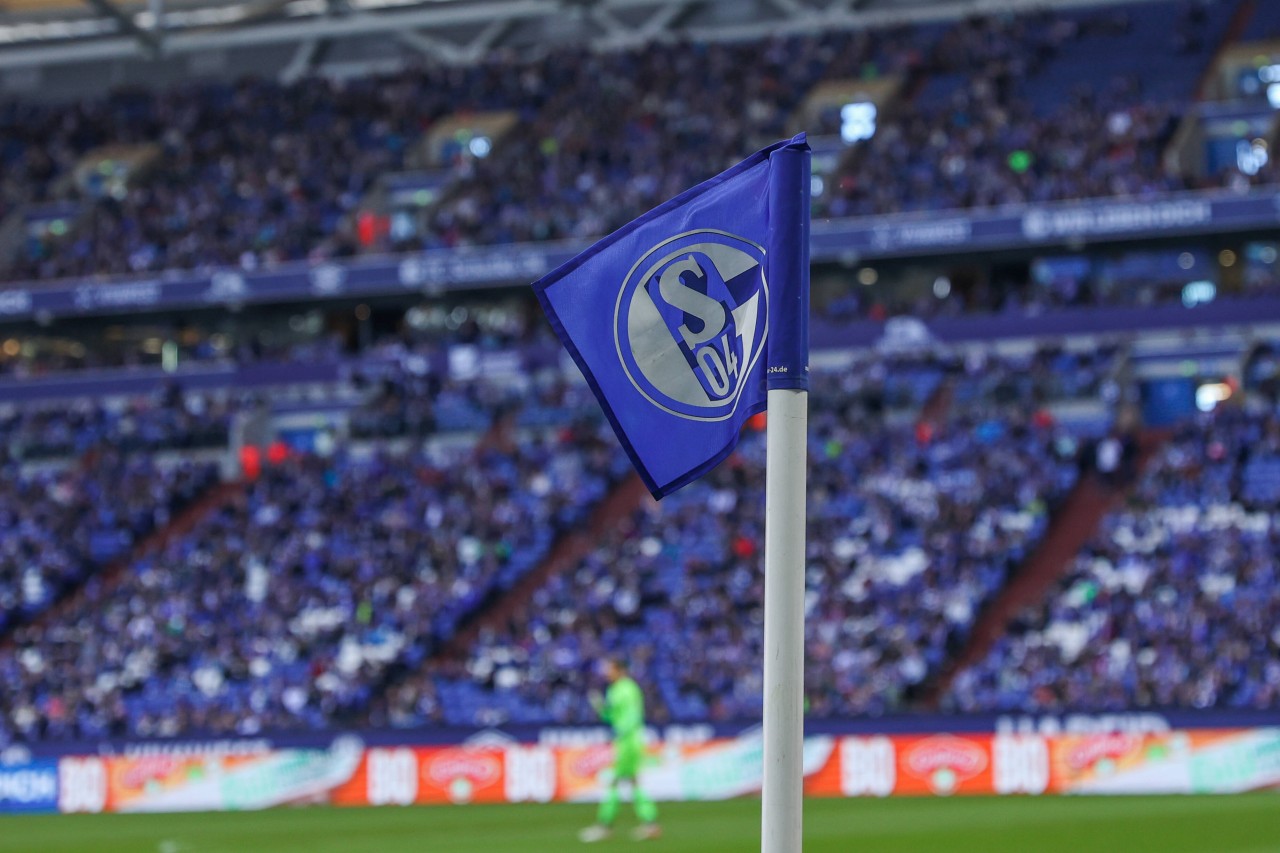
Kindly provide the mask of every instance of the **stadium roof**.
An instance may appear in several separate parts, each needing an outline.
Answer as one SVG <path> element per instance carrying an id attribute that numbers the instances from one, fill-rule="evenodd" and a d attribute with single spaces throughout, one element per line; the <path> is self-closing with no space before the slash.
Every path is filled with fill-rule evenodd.
<path id="1" fill-rule="evenodd" d="M 781 0 L 0 0 L 0 70 L 108 60 L 151 60 L 201 52 L 272 46 L 276 52 L 290 45 L 301 54 L 314 54 L 317 45 L 372 38 L 385 55 L 390 35 L 397 49 L 447 62 L 470 62 L 496 47 L 528 47 L 576 41 L 604 47 L 619 46 L 677 34 L 700 39 L 750 38 L 781 31 L 810 31 L 823 28 L 873 26 L 1047 6 L 1097 5 L 1115 0 Z M 307 64 L 307 56 L 294 56 L 293 63 Z"/>

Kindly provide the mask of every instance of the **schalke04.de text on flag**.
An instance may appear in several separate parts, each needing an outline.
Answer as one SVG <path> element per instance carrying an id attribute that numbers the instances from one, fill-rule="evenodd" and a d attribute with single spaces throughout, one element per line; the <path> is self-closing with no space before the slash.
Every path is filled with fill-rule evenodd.
<path id="1" fill-rule="evenodd" d="M 765 408 L 768 389 L 807 389 L 810 151 L 803 135 L 770 146 L 631 222 L 533 285 L 553 328 L 592 387 L 621 442 L 651 492 L 659 499 L 704 474 L 732 452 L 744 420 Z"/>

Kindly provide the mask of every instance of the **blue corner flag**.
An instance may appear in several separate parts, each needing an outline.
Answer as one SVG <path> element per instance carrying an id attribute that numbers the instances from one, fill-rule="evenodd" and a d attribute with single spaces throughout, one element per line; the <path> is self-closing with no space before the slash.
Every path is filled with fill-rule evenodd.
<path id="1" fill-rule="evenodd" d="M 721 174 L 690 189 L 611 234 L 532 285 L 554 329 L 591 386 L 618 437 L 653 496 L 660 499 L 705 474 L 734 450 L 743 422 L 766 407 L 767 389 L 808 389 L 808 351 L 810 150 L 802 134 L 767 147 Z"/>

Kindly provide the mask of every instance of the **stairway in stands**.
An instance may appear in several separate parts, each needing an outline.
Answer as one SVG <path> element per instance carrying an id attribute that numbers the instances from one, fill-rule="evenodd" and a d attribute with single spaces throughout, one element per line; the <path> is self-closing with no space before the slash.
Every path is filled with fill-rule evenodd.
<path id="1" fill-rule="evenodd" d="M 442 652 L 444 656 L 465 654 L 485 627 L 498 625 L 510 619 L 513 613 L 530 601 L 534 592 L 552 577 L 576 565 L 590 553 L 605 533 L 638 508 L 648 493 L 638 475 L 629 472 L 596 507 L 584 527 L 562 537 L 538 566 L 461 627 Z"/>
<path id="2" fill-rule="evenodd" d="M 533 593 L 555 575 L 570 568 L 586 556 L 598 542 L 605 531 L 636 510 L 648 493 L 638 475 L 630 471 L 617 482 L 597 505 L 582 528 L 561 536 L 541 562 L 511 587 L 487 602 L 467 619 L 444 647 L 427 661 L 428 668 L 432 660 L 464 654 L 485 627 L 502 623 L 531 598 Z M 517 439 L 514 426 L 516 419 L 513 414 L 497 424 L 481 441 L 484 446 L 511 447 Z"/>
<path id="3" fill-rule="evenodd" d="M 409 667 L 399 664 L 389 667 L 384 677 L 370 692 L 374 697 L 386 697 L 400 685 L 424 673 L 438 670 L 442 664 L 462 657 L 486 627 L 500 624 L 530 600 L 534 592 L 554 576 L 573 567 L 594 548 L 606 531 L 634 512 L 649 495 L 638 475 L 628 470 L 593 508 L 587 520 L 580 528 L 561 535 L 553 544 L 544 558 L 508 588 L 497 590 L 478 602 L 472 611 L 462 617 L 453 633 L 443 638 L 443 643 L 429 650 L 419 664 Z M 511 452 L 519 440 L 518 428 L 519 412 L 511 409 L 498 419 L 479 437 L 475 446 L 476 454 L 488 449 Z"/>
<path id="4" fill-rule="evenodd" d="M 201 495 L 174 515 L 166 525 L 155 529 L 137 542 L 126 553 L 99 572 L 92 574 L 81 584 L 34 618 L 32 622 L 16 624 L 6 635 L 0 638 L 0 648 L 5 648 L 13 644 L 15 636 L 20 631 L 39 630 L 40 626 L 58 621 L 82 604 L 107 600 L 118 585 L 125 571 L 142 557 L 158 552 L 172 541 L 188 533 L 202 519 L 243 486 L 238 482 L 220 482 L 211 486 Z"/>
<path id="5" fill-rule="evenodd" d="M 924 707 L 935 709 L 957 673 L 982 659 L 1004 633 L 1010 621 L 1019 611 L 1042 600 L 1056 582 L 1071 566 L 1075 558 L 1094 535 L 1104 517 L 1123 500 L 1147 462 L 1168 436 L 1162 431 L 1148 430 L 1139 436 L 1135 471 L 1124 482 L 1112 484 L 1095 472 L 1084 473 L 1055 513 L 1043 539 L 1009 580 L 1003 589 L 979 616 L 965 643 L 954 657 L 944 665 L 939 676 L 924 692 Z"/>

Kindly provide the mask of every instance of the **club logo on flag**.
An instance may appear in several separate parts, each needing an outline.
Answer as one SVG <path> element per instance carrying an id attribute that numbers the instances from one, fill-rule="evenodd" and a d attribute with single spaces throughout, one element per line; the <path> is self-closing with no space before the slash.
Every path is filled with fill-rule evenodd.
<path id="1" fill-rule="evenodd" d="M 763 248 L 754 242 L 723 231 L 704 229 L 677 235 L 651 248 L 634 264 L 623 283 L 615 308 L 614 327 L 616 349 L 627 377 L 638 392 L 667 413 L 691 420 L 716 421 L 733 416 L 747 382 L 764 350 L 768 317 L 768 295 Z"/>
<path id="2" fill-rule="evenodd" d="M 765 409 L 770 391 L 808 390 L 808 355 L 810 151 L 803 134 L 770 146 L 635 219 L 533 284 L 551 325 L 602 406 L 603 412 L 651 493 L 659 499 L 704 474 L 731 454 L 749 417 Z"/>

